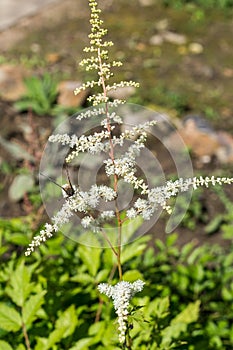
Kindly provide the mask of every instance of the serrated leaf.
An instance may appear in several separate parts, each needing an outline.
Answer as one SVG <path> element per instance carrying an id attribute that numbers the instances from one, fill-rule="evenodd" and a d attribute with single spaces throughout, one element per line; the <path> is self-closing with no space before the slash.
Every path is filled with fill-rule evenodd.
<path id="1" fill-rule="evenodd" d="M 9 188 L 8 194 L 10 199 L 15 202 L 16 202 L 23 198 L 26 193 L 27 193 L 33 188 L 34 184 L 34 179 L 32 175 L 21 174 L 16 176 Z"/>
<path id="2" fill-rule="evenodd" d="M 148 316 L 153 315 L 154 315 L 159 319 L 161 319 L 167 316 L 169 312 L 169 308 L 170 302 L 168 297 L 163 297 L 165 298 L 157 298 L 151 302 L 149 304 L 146 311 Z"/>
<path id="3" fill-rule="evenodd" d="M 123 280 L 130 282 L 133 282 L 139 279 L 143 280 L 143 275 L 137 270 L 128 270 L 130 271 L 126 271 L 123 275 Z"/>
<path id="4" fill-rule="evenodd" d="M 66 337 L 72 334 L 78 323 L 76 310 L 74 305 L 71 305 L 69 308 L 64 311 L 56 322 L 55 326 L 57 330 L 58 329 L 60 328 L 63 329 L 64 327 L 65 331 L 62 337 Z"/>
<path id="5" fill-rule="evenodd" d="M 122 226 L 122 232 L 124 233 L 122 237 L 122 244 L 127 244 L 130 240 L 130 239 L 136 232 L 143 222 L 143 220 L 141 216 L 139 216 L 135 218 L 125 222 Z"/>
<path id="6" fill-rule="evenodd" d="M 27 246 L 30 242 L 30 241 L 27 236 L 23 233 L 12 233 L 8 240 L 8 242 L 18 245 Z"/>
<path id="7" fill-rule="evenodd" d="M 89 349 L 89 345 L 93 344 L 92 343 L 92 338 L 83 338 L 77 342 L 70 350 L 87 350 Z"/>
<path id="8" fill-rule="evenodd" d="M 129 245 L 123 247 L 123 249 L 121 255 L 121 263 L 123 264 L 128 261 L 135 257 L 139 256 L 144 252 L 147 245 L 144 243 L 142 243 L 138 240 Z"/>
<path id="9" fill-rule="evenodd" d="M 13 349 L 10 344 L 4 341 L 0 340 L 0 350 L 13 350 Z"/>
<path id="10" fill-rule="evenodd" d="M 199 300 L 195 301 L 197 302 L 191 303 L 179 314 L 172 320 L 170 326 L 166 327 L 162 332 L 162 345 L 165 346 L 169 346 L 170 343 L 171 345 L 172 339 L 178 339 L 181 333 L 186 331 L 189 324 L 196 321 L 198 318 L 200 305 L 200 301 Z"/>
<path id="11" fill-rule="evenodd" d="M 18 350 L 26 350 L 25 346 L 22 344 L 21 344 L 15 349 Z"/>
<path id="12" fill-rule="evenodd" d="M 95 277 L 96 275 L 100 265 L 101 249 L 97 248 L 96 248 L 85 246 L 84 245 L 79 247 L 79 253 L 81 260 L 82 260 L 91 276 Z"/>
<path id="13" fill-rule="evenodd" d="M 24 322 L 27 326 L 32 323 L 34 319 L 37 312 L 43 303 L 44 301 L 44 296 L 46 293 L 46 291 L 43 291 L 39 293 L 30 297 L 29 300 L 27 300 L 23 308 L 22 316 Z"/>
<path id="14" fill-rule="evenodd" d="M 9 332 L 15 332 L 19 330 L 21 328 L 22 322 L 20 315 L 17 311 L 10 307 L 2 303 L 1 305 L 0 303 L 0 327 L 5 330 Z"/>
<path id="15" fill-rule="evenodd" d="M 188 324 L 197 321 L 199 315 L 200 305 L 200 300 L 197 300 L 197 301 L 193 303 L 189 303 L 187 307 L 179 314 L 172 320 L 171 324 L 173 325 L 177 323 L 184 323 Z"/>
<path id="16" fill-rule="evenodd" d="M 30 283 L 31 273 L 32 272 L 30 268 L 27 268 L 24 264 L 24 260 L 22 259 L 17 266 L 15 270 L 12 274 L 10 278 L 10 282 L 6 289 L 6 292 L 15 304 L 21 307 L 23 306 L 28 296 L 31 292 L 34 286 L 34 283 Z"/>
<path id="17" fill-rule="evenodd" d="M 34 350 L 46 350 L 48 349 L 47 346 L 48 339 L 47 338 L 43 338 L 39 337 L 41 338 L 37 338 L 37 343 Z"/>
<path id="18" fill-rule="evenodd" d="M 87 284 L 94 283 L 94 278 L 87 273 L 78 273 L 77 275 L 73 276 L 70 280 L 73 282 L 78 282 L 83 284 Z"/>

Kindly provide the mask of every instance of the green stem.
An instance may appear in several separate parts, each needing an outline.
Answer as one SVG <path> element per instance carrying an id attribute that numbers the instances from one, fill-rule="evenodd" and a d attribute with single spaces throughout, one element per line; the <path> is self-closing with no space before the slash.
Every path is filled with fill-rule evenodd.
<path id="1" fill-rule="evenodd" d="M 118 206 L 117 199 L 115 199 L 115 210 L 118 226 L 118 247 L 117 252 L 114 248 L 109 240 L 107 239 L 108 243 L 109 243 L 112 250 L 117 257 L 117 263 L 120 282 L 122 280 L 122 276 L 121 255 L 121 247 L 122 225 L 122 221 L 120 217 L 120 214 Z M 111 125 L 109 117 L 108 106 L 108 102 L 106 102 L 105 105 L 105 110 L 107 121 L 107 129 L 109 133 L 109 140 L 110 148 L 109 155 L 112 161 L 113 165 L 115 161 L 114 148 L 111 131 Z M 101 78 L 101 82 L 104 96 L 107 97 L 107 92 L 105 78 L 103 70 L 103 67 L 100 49 L 99 47 L 98 49 L 99 70 Z M 117 193 L 118 187 L 118 177 L 115 173 L 114 176 L 114 183 L 113 187 L 115 192 Z M 105 237 L 106 239 L 106 234 Z"/>
<path id="2" fill-rule="evenodd" d="M 29 339 L 25 324 L 24 323 L 23 321 L 22 324 L 23 334 L 24 336 L 26 345 L 27 349 L 27 350 L 31 350 Z"/>

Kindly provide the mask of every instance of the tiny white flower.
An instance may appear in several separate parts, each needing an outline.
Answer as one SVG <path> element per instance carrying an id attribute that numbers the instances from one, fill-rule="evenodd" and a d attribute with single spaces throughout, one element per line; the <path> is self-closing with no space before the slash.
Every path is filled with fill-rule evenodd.
<path id="1" fill-rule="evenodd" d="M 127 327 L 127 323 L 129 303 L 134 294 L 142 291 L 145 283 L 140 280 L 138 280 L 133 283 L 122 281 L 116 284 L 115 286 L 111 286 L 106 283 L 102 283 L 98 285 L 98 289 L 100 293 L 104 294 L 113 299 L 114 307 L 118 316 L 118 320 L 119 328 L 118 326 L 119 334 L 119 339 L 120 343 L 125 343 L 125 338 Z"/>

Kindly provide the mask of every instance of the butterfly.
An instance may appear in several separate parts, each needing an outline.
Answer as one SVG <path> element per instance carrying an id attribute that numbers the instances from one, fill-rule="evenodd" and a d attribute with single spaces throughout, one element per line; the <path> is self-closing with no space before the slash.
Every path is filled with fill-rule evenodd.
<path id="1" fill-rule="evenodd" d="M 67 176 L 68 182 L 68 184 L 61 185 L 59 184 L 54 180 L 50 177 L 41 173 L 39 174 L 47 178 L 52 182 L 62 189 L 62 191 L 64 198 L 68 198 L 73 196 L 75 192 L 76 187 L 72 185 L 70 178 L 69 173 L 67 168 L 65 168 Z"/>

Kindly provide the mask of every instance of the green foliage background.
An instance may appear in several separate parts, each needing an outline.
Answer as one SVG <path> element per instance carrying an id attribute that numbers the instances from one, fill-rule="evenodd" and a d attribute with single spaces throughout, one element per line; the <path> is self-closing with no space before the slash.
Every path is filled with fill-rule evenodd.
<path id="1" fill-rule="evenodd" d="M 112 306 L 107 297 L 98 295 L 96 285 L 106 281 L 111 272 L 114 260 L 110 249 L 101 250 L 79 245 L 59 234 L 44 245 L 29 258 L 24 258 L 23 253 L 31 235 L 28 223 L 18 217 L 9 221 L 1 219 L 0 226 L 1 247 L 0 296 L 0 350 L 14 349 L 21 350 L 27 349 L 24 335 L 26 330 L 32 349 L 38 350 L 53 349 L 85 350 L 90 349 L 119 349 L 118 342 L 116 316 Z M 176 245 L 177 234 L 168 235 L 166 244 L 149 236 L 145 236 L 125 247 L 122 254 L 124 265 L 124 278 L 131 282 L 141 277 L 147 284 L 142 292 L 134 297 L 130 318 L 132 326 L 133 349 L 166 349 L 211 350 L 215 349 L 230 350 L 233 346 L 233 281 L 232 277 L 233 253 L 230 248 L 226 251 L 218 246 L 204 246 L 196 248 L 190 242 L 180 249 Z M 138 228 L 136 221 L 131 233 Z M 110 283 L 118 282 L 113 279 Z"/>

